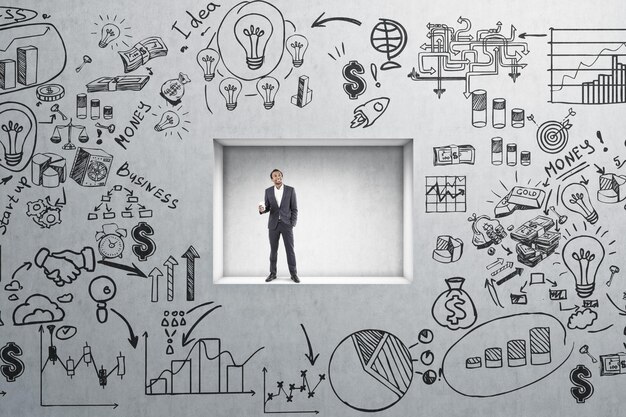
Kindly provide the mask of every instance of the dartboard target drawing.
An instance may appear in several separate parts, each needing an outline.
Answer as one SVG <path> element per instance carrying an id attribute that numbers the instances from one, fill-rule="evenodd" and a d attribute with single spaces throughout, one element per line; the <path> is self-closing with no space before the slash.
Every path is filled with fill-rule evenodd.
<path id="1" fill-rule="evenodd" d="M 540 148 L 546 153 L 555 154 L 560 152 L 564 149 L 568 142 L 569 135 L 567 126 L 562 123 L 555 121 L 546 121 L 537 129 L 537 141 Z"/>

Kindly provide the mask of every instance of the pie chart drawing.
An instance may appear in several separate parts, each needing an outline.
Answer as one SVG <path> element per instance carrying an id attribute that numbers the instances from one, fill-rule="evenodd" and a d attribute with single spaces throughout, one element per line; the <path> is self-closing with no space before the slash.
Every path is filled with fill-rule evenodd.
<path id="1" fill-rule="evenodd" d="M 384 410 L 396 404 L 406 393 L 411 383 L 413 375 L 412 359 L 408 349 L 399 338 L 385 331 L 372 329 L 358 331 L 349 335 L 341 341 L 332 353 L 329 364 L 329 379 L 335 395 L 345 404 L 353 409 L 365 412 L 376 412 Z"/>

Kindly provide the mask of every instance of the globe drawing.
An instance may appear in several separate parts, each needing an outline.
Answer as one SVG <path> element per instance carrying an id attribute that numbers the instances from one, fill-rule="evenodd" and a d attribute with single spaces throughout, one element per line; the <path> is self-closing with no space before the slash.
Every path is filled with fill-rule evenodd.
<path id="1" fill-rule="evenodd" d="M 378 52 L 386 54 L 388 61 L 381 65 L 381 70 L 385 70 L 402 67 L 396 62 L 391 61 L 395 58 L 404 50 L 407 42 L 407 33 L 405 29 L 399 22 L 389 19 L 381 18 L 371 31 L 370 41 L 373 48 Z"/>
<path id="2" fill-rule="evenodd" d="M 346 405 L 356 410 L 368 412 L 382 411 L 394 405 L 405 395 L 411 383 L 413 375 L 412 359 L 408 348 L 393 334 L 380 330 L 368 329 L 355 332 L 343 339 L 332 353 L 329 364 L 329 379 L 333 390 L 337 397 Z"/>

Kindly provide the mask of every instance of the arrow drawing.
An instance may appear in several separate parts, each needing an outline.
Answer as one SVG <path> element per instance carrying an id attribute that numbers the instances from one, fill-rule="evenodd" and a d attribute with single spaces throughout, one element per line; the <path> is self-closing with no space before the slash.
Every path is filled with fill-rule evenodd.
<path id="1" fill-rule="evenodd" d="M 499 286 L 516 276 L 521 276 L 523 269 L 518 267 L 513 271 L 507 275 L 496 282 L 497 285 Z"/>
<path id="2" fill-rule="evenodd" d="M 325 12 L 323 12 L 313 23 L 310 28 L 321 27 L 325 27 L 325 23 L 327 23 L 333 21 L 342 21 L 354 24 L 360 27 L 361 23 L 361 22 L 355 19 L 346 17 L 334 17 L 323 19 L 321 18 L 324 16 Z"/>
<path id="3" fill-rule="evenodd" d="M 309 361 L 312 367 L 313 366 L 314 366 L 316 361 L 319 356 L 319 353 L 315 355 L 314 354 L 311 342 L 305 328 L 303 324 L 300 324 L 305 336 L 307 343 L 308 349 L 308 353 L 306 354 L 305 355 Z"/>
<path id="4" fill-rule="evenodd" d="M 497 266 L 499 266 L 503 265 L 504 259 L 502 258 L 497 258 L 497 260 L 492 263 L 488 265 L 487 265 L 486 269 L 489 270 Z"/>
<path id="5" fill-rule="evenodd" d="M 536 34 L 528 33 L 524 32 L 519 35 L 519 38 L 524 39 L 526 39 L 526 37 L 545 37 L 548 35 L 546 34 Z"/>
<path id="6" fill-rule="evenodd" d="M 151 302 L 158 302 L 159 293 L 158 290 L 158 284 L 159 278 L 163 276 L 163 274 L 156 266 L 149 274 L 149 275 L 151 279 Z"/>
<path id="7" fill-rule="evenodd" d="M 499 299 L 496 288 L 495 287 L 495 281 L 494 279 L 488 280 L 490 279 L 486 279 L 485 282 L 485 288 L 487 288 L 491 297 L 491 298 L 495 305 L 504 308 L 500 302 Z"/>
<path id="8" fill-rule="evenodd" d="M 190 339 L 191 334 L 197 325 L 207 316 L 212 312 L 217 309 L 223 306 L 217 305 L 212 308 L 201 315 L 195 322 L 191 327 L 188 332 L 184 333 L 183 332 L 182 341 L 182 346 L 184 347 L 188 344 L 195 340 L 196 339 Z"/>
<path id="9" fill-rule="evenodd" d="M 523 294 L 525 294 L 528 292 L 525 289 L 528 283 L 526 280 L 520 289 L 519 292 Z"/>
<path id="10" fill-rule="evenodd" d="M 0 180 L 0 184 L 5 185 L 14 177 L 11 174 L 10 176 L 2 178 L 2 180 Z"/>
<path id="11" fill-rule="evenodd" d="M 130 336 L 128 339 L 129 342 L 134 349 L 136 349 L 138 342 L 139 337 L 135 335 L 133 330 L 128 320 L 120 313 L 116 310 L 112 308 L 111 307 L 111 311 L 117 315 L 124 321 L 128 328 Z"/>
<path id="12" fill-rule="evenodd" d="M 181 257 L 187 259 L 186 278 L 186 297 L 187 301 L 194 301 L 195 295 L 195 259 L 200 257 L 197 251 L 193 246 L 189 246 L 187 250 Z"/>
<path id="13" fill-rule="evenodd" d="M 503 271 L 510 268 L 514 266 L 513 262 L 509 261 L 501 267 L 491 273 L 491 275 L 492 277 L 497 275 Z"/>
<path id="14" fill-rule="evenodd" d="M 169 256 L 169 258 L 165 261 L 163 265 L 167 268 L 166 276 L 167 282 L 167 301 L 174 301 L 174 266 L 179 264 L 173 256 Z"/>
<path id="15" fill-rule="evenodd" d="M 17 279 L 15 278 L 18 272 L 24 268 L 26 268 L 26 271 L 30 270 L 31 266 L 32 268 L 32 263 L 30 262 L 24 262 L 21 266 L 14 271 L 11 278 L 13 280 Z"/>
<path id="16" fill-rule="evenodd" d="M 138 276 L 144 278 L 148 278 L 148 276 L 142 271 L 133 263 L 132 266 L 117 263 L 105 260 L 101 260 L 97 263 L 117 269 L 127 271 L 127 276 Z"/>

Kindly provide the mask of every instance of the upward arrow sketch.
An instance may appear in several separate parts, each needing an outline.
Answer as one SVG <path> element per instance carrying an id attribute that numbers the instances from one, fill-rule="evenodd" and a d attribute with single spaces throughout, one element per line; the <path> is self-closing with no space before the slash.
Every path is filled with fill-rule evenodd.
<path id="1" fill-rule="evenodd" d="M 187 262 L 186 275 L 186 297 L 187 301 L 194 301 L 195 295 L 195 259 L 200 257 L 197 251 L 193 246 L 189 246 L 187 250 L 182 256 L 182 258 L 186 258 Z"/>
<path id="2" fill-rule="evenodd" d="M 173 256 L 169 256 L 167 260 L 163 264 L 167 269 L 167 300 L 172 302 L 174 299 L 174 266 L 179 264 Z"/>

